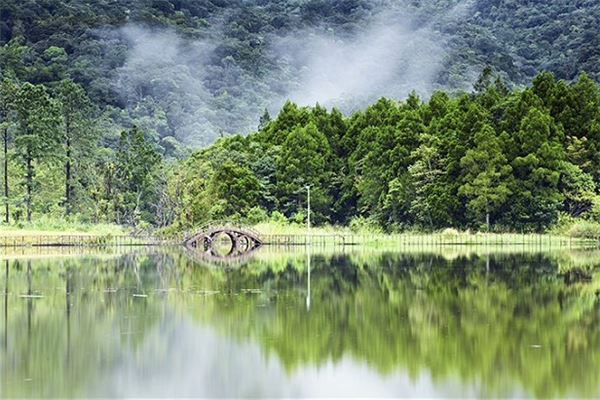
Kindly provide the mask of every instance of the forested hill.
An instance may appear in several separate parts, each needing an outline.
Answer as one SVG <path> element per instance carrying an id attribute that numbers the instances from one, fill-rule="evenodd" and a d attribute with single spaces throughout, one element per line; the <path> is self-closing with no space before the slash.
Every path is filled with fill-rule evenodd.
<path id="1" fill-rule="evenodd" d="M 527 84 L 541 70 L 551 71 L 560 79 L 572 80 L 583 70 L 594 80 L 600 79 L 600 4 L 595 0 L 471 0 L 413 0 L 409 1 L 365 0 L 119 0 L 4 0 L 0 2 L 0 64 L 1 77 L 57 88 L 59 81 L 69 78 L 83 86 L 103 123 L 104 143 L 116 143 L 120 130 L 136 125 L 157 143 L 166 155 L 181 155 L 183 149 L 208 144 L 221 135 L 254 131 L 265 108 L 275 114 L 288 98 L 302 105 L 337 105 L 345 112 L 355 111 L 383 96 L 402 100 L 413 89 L 425 97 L 440 88 L 450 91 L 469 89 L 485 65 L 491 65 L 509 85 Z"/>

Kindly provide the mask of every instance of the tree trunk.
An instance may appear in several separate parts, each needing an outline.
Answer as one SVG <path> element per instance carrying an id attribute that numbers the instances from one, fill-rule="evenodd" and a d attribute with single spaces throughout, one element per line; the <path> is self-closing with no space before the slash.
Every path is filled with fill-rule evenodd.
<path id="1" fill-rule="evenodd" d="M 488 212 L 486 212 L 486 220 L 487 232 L 490 232 L 490 213 Z"/>
<path id="2" fill-rule="evenodd" d="M 8 198 L 9 194 L 8 171 L 8 128 L 5 128 L 4 133 L 3 139 L 4 149 L 4 185 L 5 217 L 5 221 L 8 225 L 10 221 L 9 212 L 9 207 Z"/>
<path id="3" fill-rule="evenodd" d="M 32 203 L 33 183 L 34 169 L 31 157 L 27 158 L 26 193 L 26 199 L 27 217 L 27 221 L 30 222 L 32 221 Z"/>
<path id="4" fill-rule="evenodd" d="M 71 215 L 72 209 L 72 204 L 71 206 L 72 198 L 72 189 L 71 178 L 72 180 L 71 171 L 71 142 L 68 131 L 67 133 L 66 144 L 66 152 L 65 175 L 65 212 L 67 216 Z M 67 130 L 69 130 L 68 125 L 67 126 Z"/>

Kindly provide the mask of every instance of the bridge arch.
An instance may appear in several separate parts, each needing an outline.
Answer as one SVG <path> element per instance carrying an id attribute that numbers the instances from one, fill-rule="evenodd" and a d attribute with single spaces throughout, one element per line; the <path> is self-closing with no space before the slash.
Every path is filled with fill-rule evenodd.
<path id="1" fill-rule="evenodd" d="M 258 233 L 248 228 L 234 226 L 224 225 L 222 226 L 208 226 L 201 228 L 199 232 L 191 236 L 185 241 L 185 245 L 188 249 L 198 251 L 216 256 L 215 245 L 216 240 L 222 235 L 226 235 L 231 241 L 231 248 L 228 254 L 224 254 L 222 257 L 234 258 L 253 251 L 264 244 Z"/>

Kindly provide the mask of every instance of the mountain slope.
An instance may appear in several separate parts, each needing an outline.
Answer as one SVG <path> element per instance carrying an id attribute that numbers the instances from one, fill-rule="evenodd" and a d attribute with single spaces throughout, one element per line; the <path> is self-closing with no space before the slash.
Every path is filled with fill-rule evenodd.
<path id="1" fill-rule="evenodd" d="M 265 107 L 274 113 L 289 98 L 302 104 L 325 103 L 351 112 L 383 96 L 404 98 L 413 88 L 425 96 L 438 89 L 467 90 L 487 63 L 512 85 L 526 84 L 539 70 L 548 70 L 569 81 L 585 70 L 593 79 L 600 80 L 600 40 L 596 32 L 600 22 L 600 4 L 592 0 L 525 1 L 503 0 L 445 1 L 438 0 L 388 1 L 382 0 L 304 1 L 146 0 L 32 1 L 4 0 L 0 6 L 0 73 L 4 76 L 16 75 L 20 80 L 50 84 L 70 76 L 84 87 L 117 132 L 121 126 L 139 125 L 167 150 L 170 144 L 205 145 L 225 134 L 254 131 Z"/>

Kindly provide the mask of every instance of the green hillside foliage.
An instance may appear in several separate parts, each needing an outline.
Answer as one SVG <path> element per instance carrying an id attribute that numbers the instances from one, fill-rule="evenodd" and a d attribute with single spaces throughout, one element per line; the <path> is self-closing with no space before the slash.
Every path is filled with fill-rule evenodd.
<path id="1" fill-rule="evenodd" d="M 255 129 L 265 106 L 274 112 L 306 84 L 305 80 L 320 75 L 319 65 L 306 65 L 307 52 L 317 51 L 319 39 L 326 39 L 338 44 L 357 42 L 374 21 L 385 17 L 384 25 L 395 25 L 411 34 L 396 39 L 393 44 L 431 39 L 406 50 L 411 58 L 433 58 L 414 68 L 435 64 L 422 95 L 431 88 L 451 90 L 468 88 L 485 65 L 492 65 L 510 86 L 527 84 L 540 70 L 551 71 L 560 79 L 573 80 L 584 70 L 597 82 L 600 78 L 600 39 L 596 31 L 600 23 L 600 5 L 594 0 L 569 1 L 429 0 L 412 1 L 370 0 L 325 1 L 321 0 L 138 0 L 116 1 L 101 0 L 75 1 L 3 0 L 0 5 L 0 76 L 52 87 L 65 79 L 71 79 L 85 89 L 93 105 L 113 124 L 120 129 L 139 125 L 167 155 L 181 156 L 181 144 L 200 146 L 209 144 L 224 134 L 247 133 Z M 342 99 L 345 111 L 355 111 L 383 95 L 404 98 L 424 77 L 409 74 L 403 78 L 413 85 L 357 101 L 358 92 Z M 401 74 L 415 65 L 399 64 L 393 74 Z M 294 48 L 299 44 L 305 51 L 280 53 L 281 48 Z M 356 52 L 368 52 L 370 44 L 365 43 Z M 441 46 L 430 46 L 431 42 L 439 42 Z"/>
<path id="2" fill-rule="evenodd" d="M 2 137 L 2 214 L 4 223 L 22 223 L 38 216 L 184 229 L 215 219 L 247 219 L 256 223 L 267 217 L 303 222 L 306 218 L 306 185 L 310 185 L 314 223 L 376 225 L 386 230 L 457 228 L 541 231 L 574 218 L 600 220 L 600 147 L 600 67 L 597 28 L 600 24 L 600 6 L 592 1 L 385 1 L 350 0 L 224 1 L 158 0 L 138 1 L 3 1 L 0 5 L 0 130 Z M 351 93 L 328 92 L 328 100 L 338 97 L 339 107 L 285 102 L 286 97 L 314 98 L 315 94 L 302 92 L 305 85 L 318 89 L 332 79 L 339 85 L 358 80 L 362 85 L 345 87 Z M 315 60 L 332 56 L 342 58 L 324 79 Z M 396 63 L 388 63 L 390 45 L 407 40 Z M 370 66 L 374 70 L 355 69 L 354 61 Z M 395 43 L 377 41 L 390 32 Z M 388 23 L 400 31 L 385 30 Z"/>

